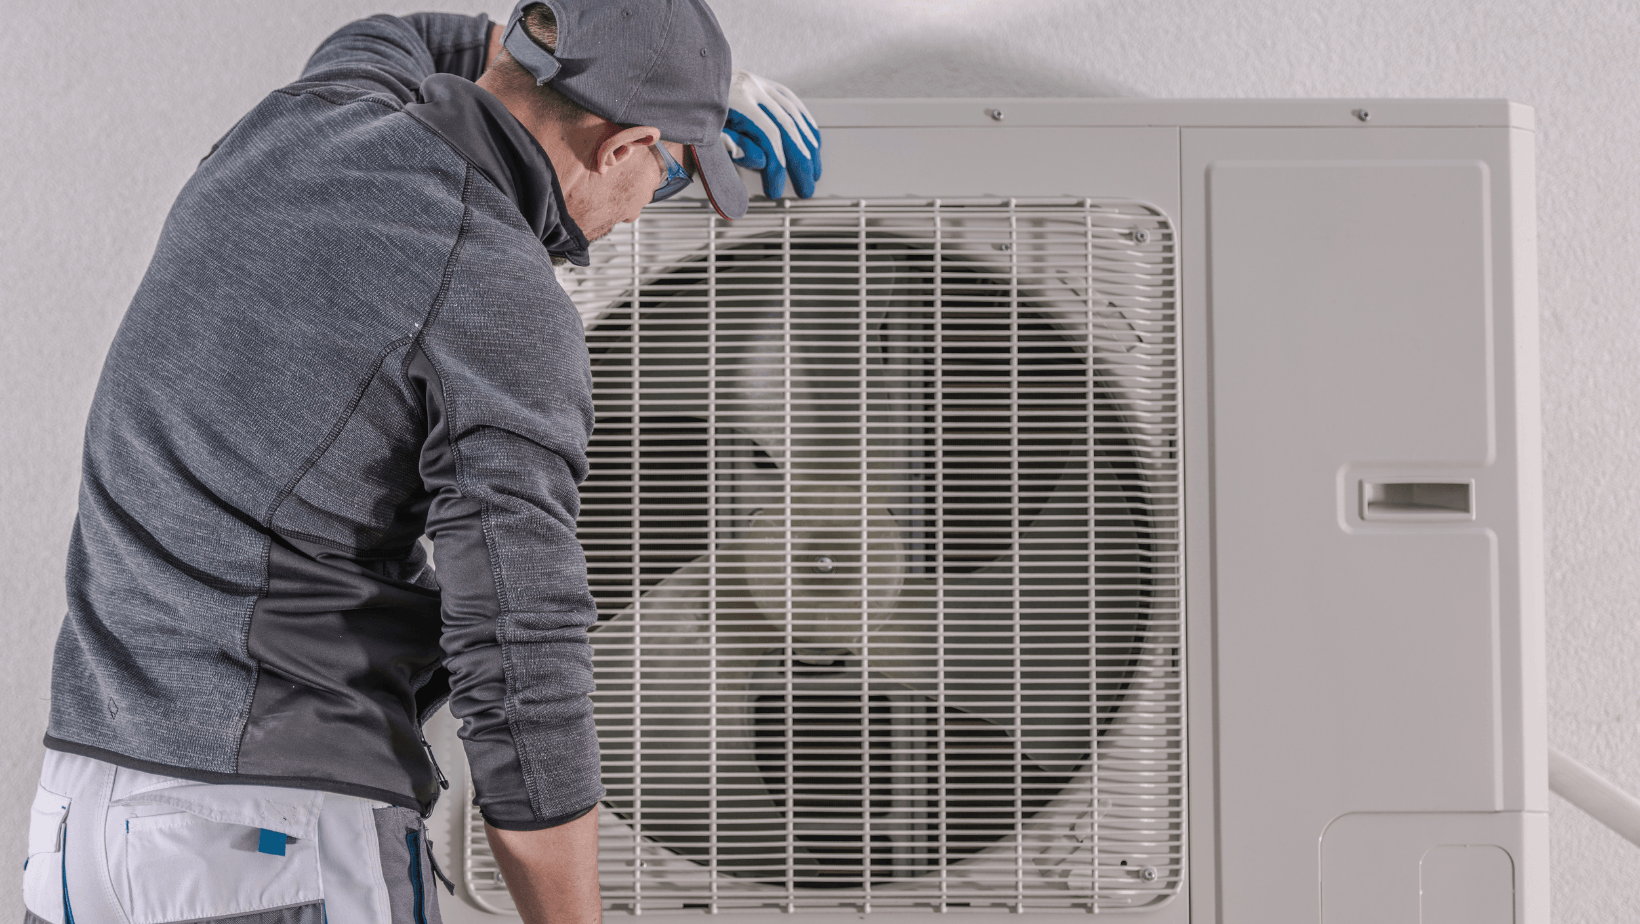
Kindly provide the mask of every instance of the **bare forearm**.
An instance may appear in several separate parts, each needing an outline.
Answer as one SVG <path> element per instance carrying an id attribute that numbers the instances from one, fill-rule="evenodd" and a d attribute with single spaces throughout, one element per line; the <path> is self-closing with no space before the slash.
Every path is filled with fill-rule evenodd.
<path id="1" fill-rule="evenodd" d="M 509 831 L 486 826 L 486 834 L 506 882 L 525 924 L 600 924 L 601 912 L 597 865 L 598 841 L 598 808 L 572 822 L 539 831 Z"/>

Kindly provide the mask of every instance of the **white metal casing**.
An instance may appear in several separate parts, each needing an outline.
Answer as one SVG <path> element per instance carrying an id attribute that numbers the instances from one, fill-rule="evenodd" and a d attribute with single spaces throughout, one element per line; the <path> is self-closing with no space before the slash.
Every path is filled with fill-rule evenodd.
<path id="1" fill-rule="evenodd" d="M 1167 216 L 1176 232 L 1182 349 L 1189 863 L 1179 898 L 1135 920 L 1237 924 L 1548 920 L 1534 189 L 1531 110 L 1502 101 L 809 100 L 825 138 L 819 198 L 1090 197 L 1146 203 Z M 700 911 L 642 916 L 696 919 Z"/>

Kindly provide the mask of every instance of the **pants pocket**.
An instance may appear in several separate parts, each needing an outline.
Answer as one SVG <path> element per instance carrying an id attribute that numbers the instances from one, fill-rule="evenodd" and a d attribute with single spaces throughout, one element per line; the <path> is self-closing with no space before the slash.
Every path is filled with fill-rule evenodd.
<path id="1" fill-rule="evenodd" d="M 110 859 L 116 895 L 133 924 L 149 924 L 229 917 L 322 901 L 317 845 L 313 836 L 299 838 L 249 825 L 216 821 L 184 810 L 145 815 L 143 806 L 133 806 L 110 817 L 110 823 L 122 823 L 125 830 L 115 832 L 120 847 Z"/>
<path id="2" fill-rule="evenodd" d="M 65 824 L 71 801 L 38 785 L 30 813 L 27 854 L 24 869 L 23 896 L 26 910 L 49 924 L 64 924 L 66 895 L 63 872 L 64 868 L 63 853 L 66 834 Z"/>
<path id="3" fill-rule="evenodd" d="M 390 806 L 374 810 L 383 876 L 388 892 L 392 921 L 410 924 L 440 924 L 439 907 L 423 822 L 417 812 L 400 807 Z"/>

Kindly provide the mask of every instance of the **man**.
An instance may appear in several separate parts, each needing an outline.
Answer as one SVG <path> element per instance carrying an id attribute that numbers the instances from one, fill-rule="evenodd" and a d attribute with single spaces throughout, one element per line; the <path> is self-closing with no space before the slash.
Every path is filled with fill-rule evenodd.
<path id="1" fill-rule="evenodd" d="M 587 630 L 596 617 L 574 528 L 593 414 L 588 359 L 576 311 L 554 279 L 553 262 L 587 263 L 587 243 L 697 180 L 724 219 L 740 217 L 748 199 L 728 154 L 764 168 L 766 190 L 777 165 L 806 193 L 818 171 L 818 136 L 791 94 L 746 75 L 732 78 L 741 113 L 724 143 L 732 79 L 728 44 L 701 0 L 524 0 L 500 30 L 481 16 L 374 17 L 343 28 L 320 47 L 297 82 L 270 95 L 219 141 L 180 194 L 108 356 L 88 422 L 80 507 L 69 555 L 69 607 L 56 650 L 47 756 L 31 821 L 24 894 L 30 922 L 435 922 L 434 869 L 422 822 L 443 783 L 419 726 L 447 700 L 458 719 L 490 841 L 526 920 L 562 924 L 598 919 L 596 845 L 599 772 Z M 417 541 L 425 532 L 435 544 L 436 580 Z"/>

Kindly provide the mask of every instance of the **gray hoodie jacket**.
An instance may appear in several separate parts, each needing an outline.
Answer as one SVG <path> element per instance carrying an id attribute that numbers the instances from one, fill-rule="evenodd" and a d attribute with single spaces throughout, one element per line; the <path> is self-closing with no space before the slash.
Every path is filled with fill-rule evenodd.
<path id="1" fill-rule="evenodd" d="M 267 96 L 218 143 L 180 193 L 106 360 L 86 429 L 82 484 L 67 573 L 69 609 L 56 646 L 47 746 L 139 769 L 208 782 L 264 783 L 342 792 L 430 811 L 438 782 L 419 724 L 447 698 L 459 720 L 481 808 L 490 824 L 515 830 L 548 827 L 581 816 L 603 796 L 591 704 L 592 672 L 587 630 L 596 617 L 574 528 L 593 414 L 587 353 L 578 316 L 552 274 L 551 253 L 585 264 L 585 239 L 569 218 L 546 153 L 494 97 L 469 82 L 481 73 L 490 25 L 484 16 L 378 16 L 346 26 L 320 46 L 298 81 Z M 424 532 L 435 542 L 436 580 L 417 541 Z"/>

